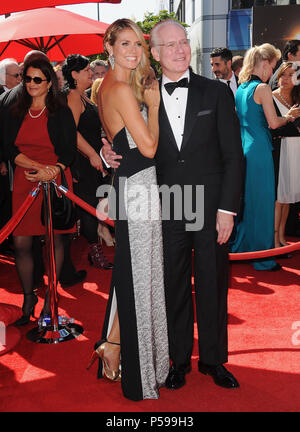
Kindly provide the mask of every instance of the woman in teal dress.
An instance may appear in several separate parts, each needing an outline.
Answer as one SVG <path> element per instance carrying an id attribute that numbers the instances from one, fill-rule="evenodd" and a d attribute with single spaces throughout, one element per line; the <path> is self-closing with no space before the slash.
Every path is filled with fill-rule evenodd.
<path id="1" fill-rule="evenodd" d="M 240 85 L 236 94 L 236 108 L 240 123 L 242 141 L 246 164 L 245 175 L 244 205 L 242 218 L 236 228 L 236 235 L 231 249 L 233 253 L 265 250 L 274 248 L 274 227 L 275 193 L 274 166 L 272 155 L 272 140 L 269 128 L 274 129 L 284 125 L 289 121 L 293 121 L 292 110 L 284 117 L 278 117 L 274 108 L 271 89 L 266 82 L 271 76 L 278 60 L 281 56 L 280 51 L 268 43 L 251 48 L 247 51 L 239 78 Z M 254 269 L 259 270 L 278 270 L 282 267 L 271 258 L 265 258 L 254 261 Z"/>

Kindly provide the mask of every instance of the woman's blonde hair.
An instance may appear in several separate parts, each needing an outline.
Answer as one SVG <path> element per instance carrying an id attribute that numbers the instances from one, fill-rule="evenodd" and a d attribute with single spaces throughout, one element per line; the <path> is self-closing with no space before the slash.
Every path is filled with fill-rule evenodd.
<path id="1" fill-rule="evenodd" d="M 243 64 L 242 68 L 239 75 L 239 84 L 250 80 L 252 74 L 253 74 L 254 70 L 259 63 L 264 60 L 271 62 L 275 59 L 278 61 L 281 57 L 281 53 L 279 49 L 276 48 L 272 45 L 268 43 L 264 43 L 264 44 L 250 48 L 246 53 Z"/>
<path id="2" fill-rule="evenodd" d="M 129 29 L 135 32 L 142 45 L 143 49 L 141 60 L 139 64 L 135 70 L 131 71 L 131 77 L 130 84 L 137 99 L 139 103 L 143 103 L 143 97 L 145 88 L 144 85 L 146 79 L 149 73 L 150 62 L 149 61 L 149 52 L 148 47 L 145 41 L 144 36 L 140 28 L 136 23 L 129 19 L 119 19 L 112 23 L 107 29 L 104 36 L 103 44 L 105 53 L 109 56 L 106 46 L 108 43 L 111 47 L 114 45 L 118 36 L 121 31 Z"/>
<path id="3" fill-rule="evenodd" d="M 91 96 L 90 98 L 92 102 L 96 105 L 98 104 L 98 97 L 97 99 L 99 89 L 102 83 L 103 79 L 104 78 L 98 78 L 93 82 L 91 90 Z"/>

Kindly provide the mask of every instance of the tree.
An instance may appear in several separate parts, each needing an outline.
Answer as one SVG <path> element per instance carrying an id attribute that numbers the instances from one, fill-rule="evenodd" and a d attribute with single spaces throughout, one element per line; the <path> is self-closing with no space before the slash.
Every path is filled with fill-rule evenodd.
<path id="1" fill-rule="evenodd" d="M 167 10 L 161 10 L 158 15 L 154 15 L 153 13 L 147 12 L 144 16 L 144 20 L 142 21 L 138 21 L 137 23 L 142 30 L 144 34 L 149 34 L 152 29 L 157 22 L 163 21 L 167 19 L 173 19 L 177 21 L 183 25 L 184 27 L 188 27 L 188 25 L 178 20 L 174 12 L 169 13 Z"/>

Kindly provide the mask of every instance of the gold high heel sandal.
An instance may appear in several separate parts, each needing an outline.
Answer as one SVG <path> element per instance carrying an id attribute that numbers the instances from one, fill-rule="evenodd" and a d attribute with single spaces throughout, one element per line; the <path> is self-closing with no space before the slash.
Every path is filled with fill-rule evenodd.
<path id="1" fill-rule="evenodd" d="M 120 380 L 121 382 L 121 372 L 119 368 L 117 371 L 112 371 L 109 367 L 107 361 L 104 356 L 105 344 L 108 343 L 114 345 L 120 345 L 119 343 L 111 342 L 106 340 L 102 340 L 97 342 L 96 341 L 89 365 L 87 366 L 87 370 L 91 369 L 90 368 L 96 360 L 98 358 L 101 363 L 102 369 L 101 367 L 98 369 L 102 370 L 102 376 L 104 376 L 110 380 L 119 382 Z"/>

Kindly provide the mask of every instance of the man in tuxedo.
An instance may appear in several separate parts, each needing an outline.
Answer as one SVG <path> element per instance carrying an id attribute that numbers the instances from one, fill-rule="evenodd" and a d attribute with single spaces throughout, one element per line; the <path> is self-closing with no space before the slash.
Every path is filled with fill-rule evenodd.
<path id="1" fill-rule="evenodd" d="M 163 231 L 166 300 L 171 366 L 165 387 L 176 390 L 185 384 L 185 376 L 191 369 L 191 357 L 193 348 L 194 328 L 192 289 L 192 256 L 194 250 L 194 273 L 198 336 L 199 357 L 198 368 L 201 373 L 211 375 L 217 385 L 227 388 L 239 387 L 237 380 L 223 365 L 227 360 L 227 302 L 228 280 L 228 248 L 227 243 L 233 227 L 233 216 L 238 212 L 242 178 L 242 151 L 239 124 L 230 90 L 222 83 L 196 75 L 190 69 L 191 50 L 184 27 L 174 20 L 167 20 L 159 23 L 153 28 L 150 37 L 151 54 L 161 65 L 163 73 L 161 83 L 161 100 L 159 114 L 159 124 L 160 132 L 157 152 L 155 157 L 159 188 L 179 186 L 182 192 L 187 185 L 192 188 L 191 199 L 183 199 L 185 211 L 186 204 L 197 208 L 197 186 L 204 185 L 204 205 L 201 209 L 204 221 L 202 229 L 185 216 L 189 211 L 179 218 L 170 210 L 170 218 L 162 221 Z M 116 161 L 121 157 L 113 152 L 107 143 L 103 148 L 103 156 L 110 166 L 114 168 L 123 162 Z M 162 192 L 162 207 L 164 208 L 164 196 Z"/>
<path id="2" fill-rule="evenodd" d="M 235 96 L 237 90 L 238 84 L 238 79 L 232 69 L 232 52 L 228 48 L 224 48 L 220 47 L 222 48 L 217 48 L 212 51 L 210 55 L 210 59 L 212 70 L 218 80 L 228 85 L 234 96 Z"/>
<path id="3" fill-rule="evenodd" d="M 176 389 L 185 384 L 185 374 L 190 371 L 194 332 L 193 308 L 191 279 L 192 275 L 192 253 L 194 249 L 194 277 L 198 335 L 199 360 L 198 365 L 199 371 L 212 376 L 216 384 L 228 388 L 237 388 L 239 384 L 232 374 L 222 365 L 227 362 L 227 302 L 228 280 L 228 248 L 227 243 L 233 227 L 233 216 L 238 212 L 242 179 L 242 149 L 239 124 L 230 90 L 220 82 L 202 77 L 193 73 L 190 69 L 191 50 L 184 27 L 172 20 L 166 20 L 157 24 L 152 30 L 150 37 L 151 52 L 155 60 L 159 61 L 162 67 L 161 100 L 159 115 L 160 132 L 158 148 L 156 155 L 158 185 L 181 186 L 191 185 L 193 189 L 192 202 L 193 207 L 197 199 L 196 185 L 204 185 L 203 227 L 194 231 L 186 229 L 187 221 L 183 215 L 182 220 L 163 220 L 163 229 L 166 299 L 171 365 L 166 384 L 167 388 Z"/>

